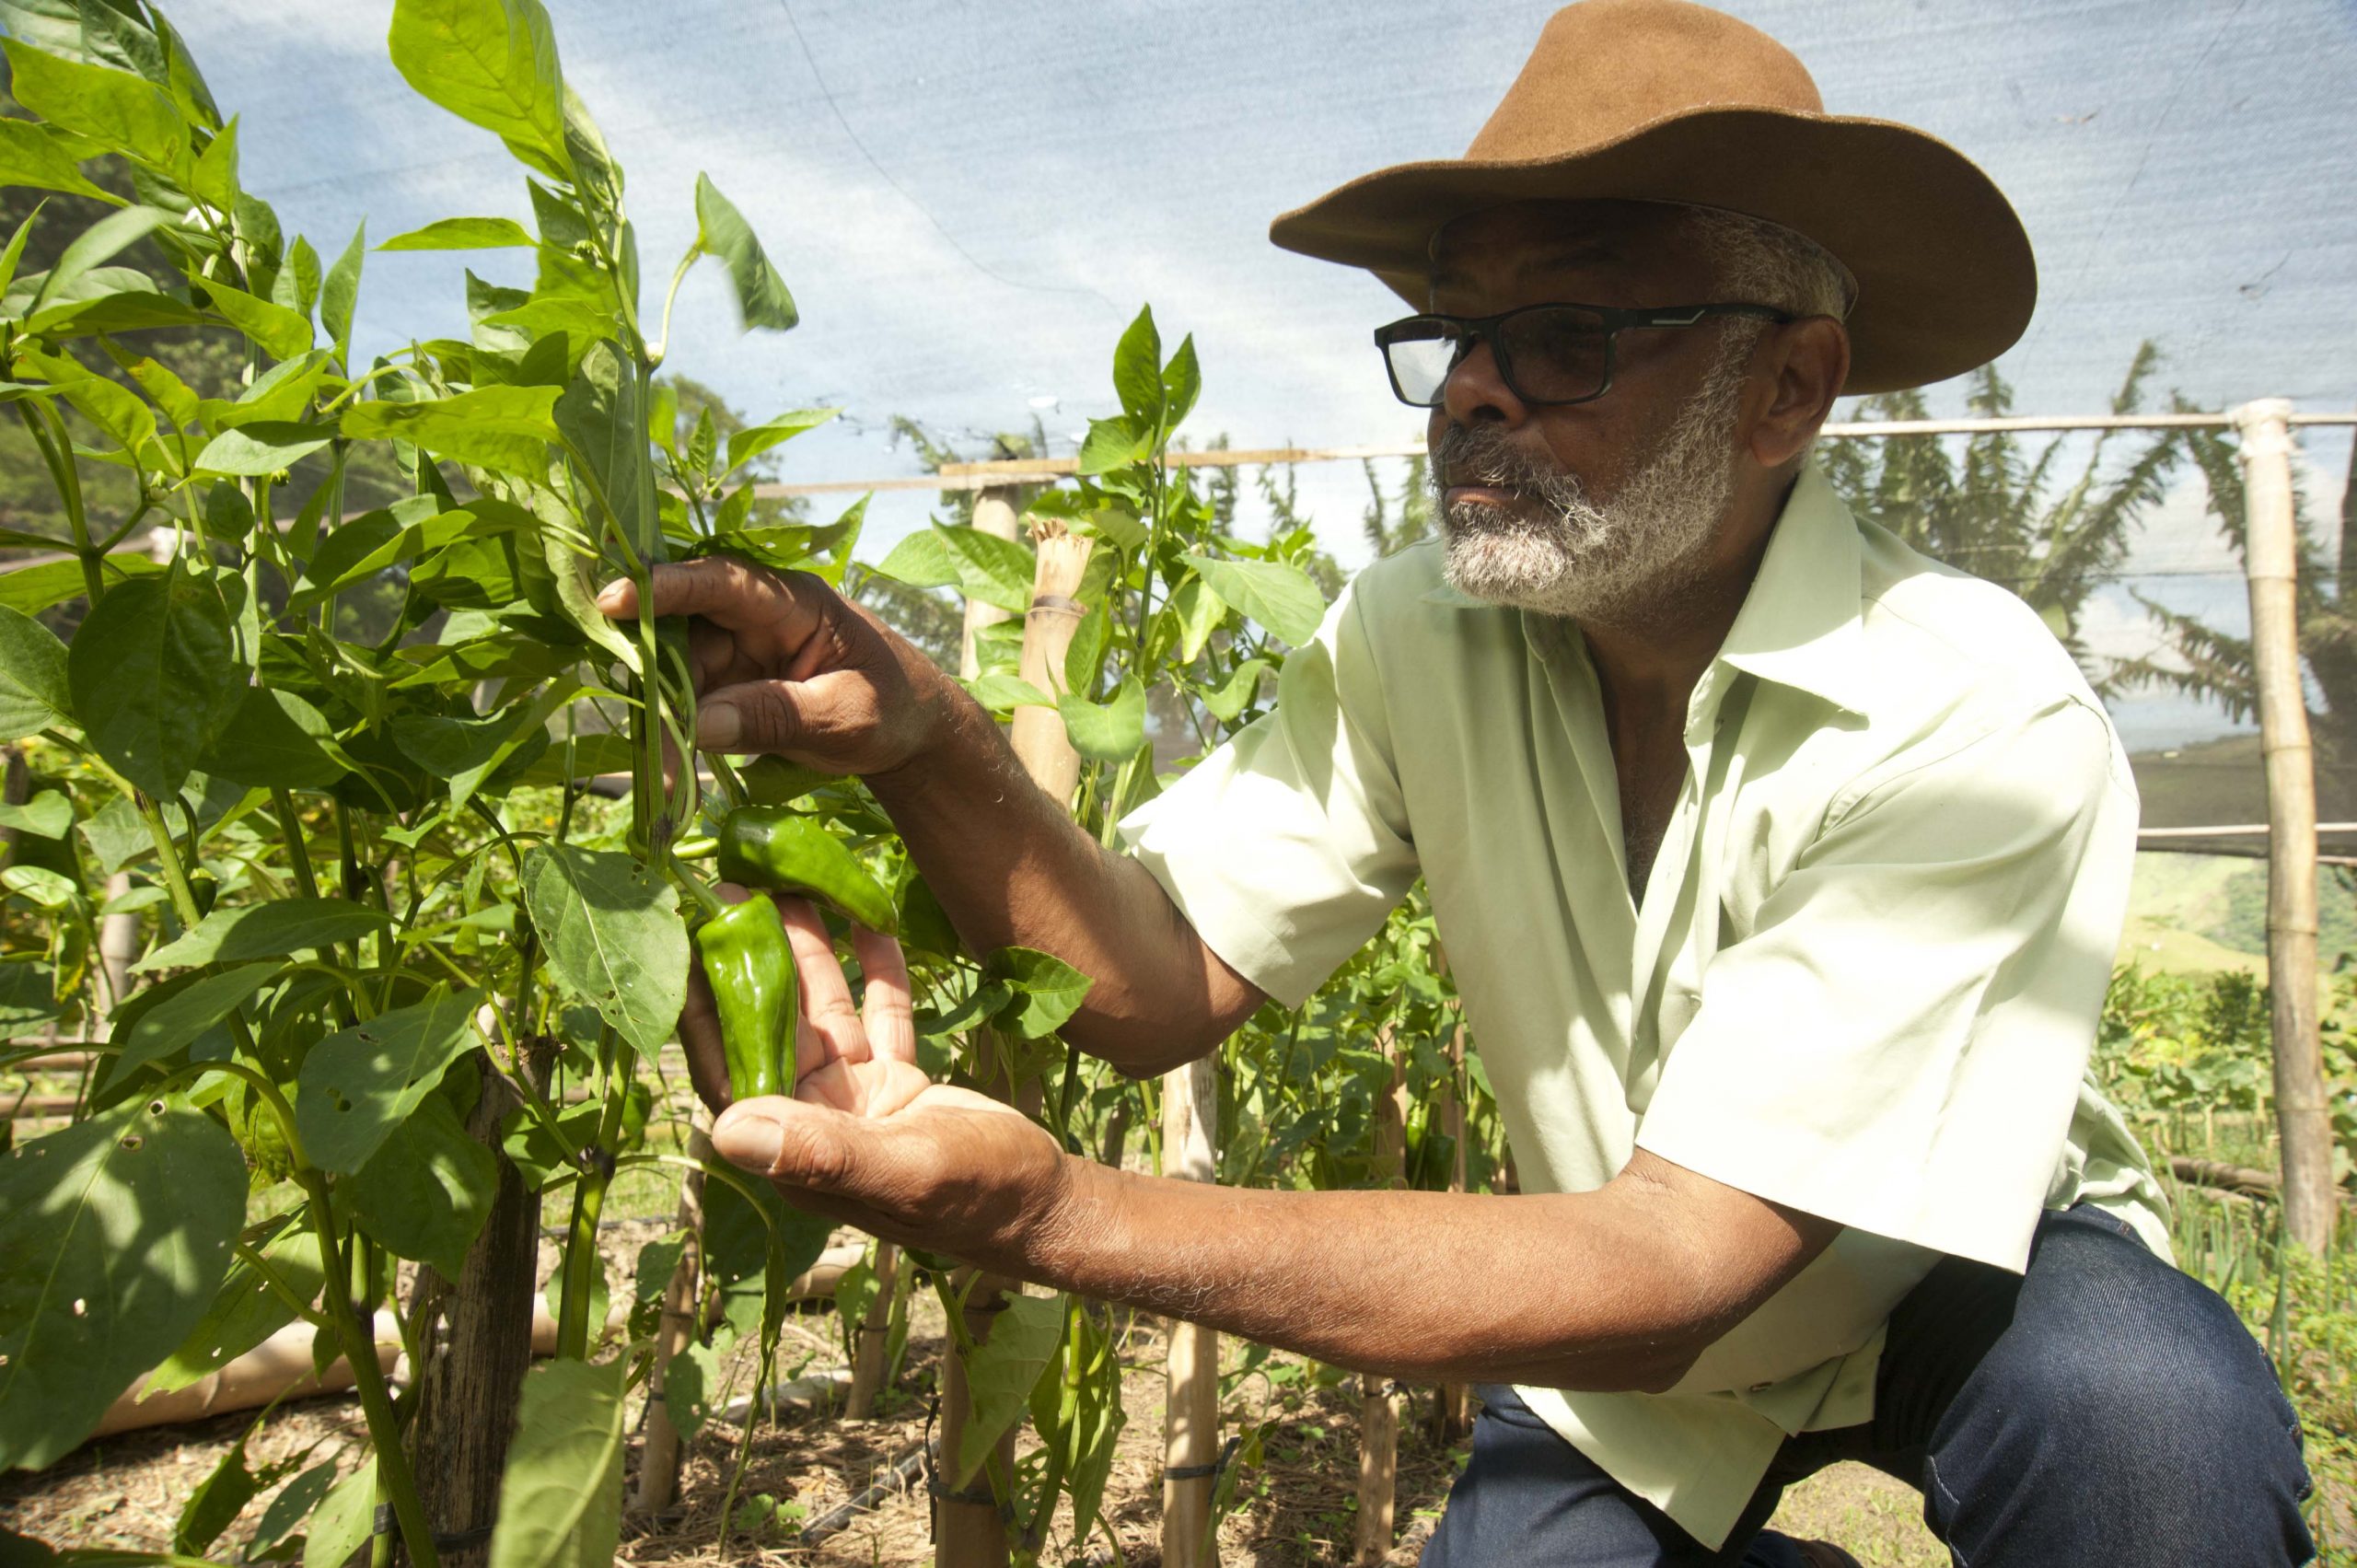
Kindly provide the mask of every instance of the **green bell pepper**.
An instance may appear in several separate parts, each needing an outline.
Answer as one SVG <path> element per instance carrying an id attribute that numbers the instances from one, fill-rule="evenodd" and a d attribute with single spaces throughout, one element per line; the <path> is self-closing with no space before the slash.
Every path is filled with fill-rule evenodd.
<path id="1" fill-rule="evenodd" d="M 788 937 L 773 901 L 762 892 L 729 906 L 697 927 L 694 941 L 702 968 L 714 998 L 732 1101 L 793 1092 L 795 1086 L 795 1037 L 798 1017 L 798 977 Z"/>
<path id="2" fill-rule="evenodd" d="M 719 833 L 718 870 L 723 878 L 752 888 L 781 890 L 812 896 L 859 924 L 888 935 L 897 931 L 897 913 L 891 897 L 849 850 L 817 819 L 779 807 L 740 807 L 727 814 Z"/>

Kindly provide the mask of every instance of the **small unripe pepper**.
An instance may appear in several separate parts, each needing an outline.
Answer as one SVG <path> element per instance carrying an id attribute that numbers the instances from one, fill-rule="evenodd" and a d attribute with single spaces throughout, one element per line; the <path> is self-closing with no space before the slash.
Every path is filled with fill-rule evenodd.
<path id="1" fill-rule="evenodd" d="M 718 869 L 722 878 L 753 888 L 805 894 L 824 902 L 859 924 L 888 935 L 897 930 L 897 913 L 891 897 L 848 849 L 818 820 L 780 807 L 740 807 L 727 814 L 719 832 Z"/>
<path id="2" fill-rule="evenodd" d="M 787 935 L 772 900 L 758 891 L 745 900 L 728 906 L 698 927 L 693 937 L 701 966 L 714 995 L 732 1101 L 794 1092 L 794 1039 L 798 1020 L 798 977 Z"/>

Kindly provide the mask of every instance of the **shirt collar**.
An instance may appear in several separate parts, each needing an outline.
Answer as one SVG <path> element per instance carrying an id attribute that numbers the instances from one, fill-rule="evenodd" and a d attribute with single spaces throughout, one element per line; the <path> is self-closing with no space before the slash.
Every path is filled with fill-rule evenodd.
<path id="1" fill-rule="evenodd" d="M 1817 464 L 1811 460 L 1796 479 L 1741 610 L 1722 645 L 1718 663 L 1811 694 L 1864 717 L 1874 692 L 1872 665 L 1864 654 L 1860 622 L 1862 546 L 1856 523 Z"/>

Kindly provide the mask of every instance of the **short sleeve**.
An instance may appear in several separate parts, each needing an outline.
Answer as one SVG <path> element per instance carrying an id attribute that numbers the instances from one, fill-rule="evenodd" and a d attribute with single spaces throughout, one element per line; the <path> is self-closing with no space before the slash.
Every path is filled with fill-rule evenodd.
<path id="1" fill-rule="evenodd" d="M 1210 754 L 1167 790 L 1123 819 L 1119 830 L 1137 860 L 1156 877 L 1205 944 L 1241 976 L 1286 1006 L 1298 1006 L 1377 929 L 1414 880 L 1418 866 L 1389 740 L 1390 728 L 1357 594 L 1346 587 L 1310 643 L 1286 657 L 1273 710 Z"/>
<path id="2" fill-rule="evenodd" d="M 2063 1148 L 2124 918 L 2135 838 L 2135 798 L 2107 720 L 2077 701 L 2063 701 L 1927 759 L 1903 758 L 1829 814 L 1827 827 L 1760 906 L 1751 931 L 1711 959 L 1695 1016 L 1668 1053 L 1636 1140 L 1657 1156 L 1732 1186 L 1850 1226 L 2018 1272 Z"/>

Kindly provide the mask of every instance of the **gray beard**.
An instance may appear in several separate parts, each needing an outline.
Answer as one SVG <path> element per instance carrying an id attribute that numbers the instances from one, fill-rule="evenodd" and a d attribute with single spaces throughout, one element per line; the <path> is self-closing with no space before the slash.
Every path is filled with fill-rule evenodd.
<path id="1" fill-rule="evenodd" d="M 1619 491 L 1601 503 L 1592 501 L 1575 473 L 1533 460 L 1495 424 L 1449 424 L 1428 467 L 1445 533 L 1445 572 L 1449 584 L 1469 596 L 1505 607 L 1606 624 L 1639 624 L 1659 618 L 1705 575 L 1707 555 L 1733 497 L 1736 480 L 1733 432 L 1746 379 L 1742 340 L 1724 354 Z M 1481 502 L 1446 502 L 1443 477 L 1502 483 L 1519 491 L 1523 505 L 1510 509 Z"/>

